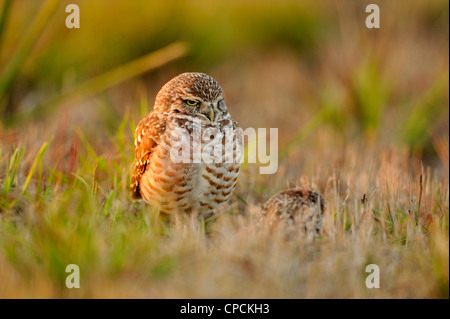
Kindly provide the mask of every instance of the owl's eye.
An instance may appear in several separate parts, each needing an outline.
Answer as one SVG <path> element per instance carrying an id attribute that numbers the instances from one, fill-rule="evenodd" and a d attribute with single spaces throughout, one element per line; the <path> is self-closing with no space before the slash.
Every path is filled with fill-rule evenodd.
<path id="1" fill-rule="evenodd" d="M 223 111 L 226 111 L 227 108 L 224 100 L 222 98 L 218 103 L 218 108 Z"/>
<path id="2" fill-rule="evenodd" d="M 198 105 L 199 102 L 197 101 L 191 100 L 187 100 L 186 103 L 190 106 L 194 106 Z"/>

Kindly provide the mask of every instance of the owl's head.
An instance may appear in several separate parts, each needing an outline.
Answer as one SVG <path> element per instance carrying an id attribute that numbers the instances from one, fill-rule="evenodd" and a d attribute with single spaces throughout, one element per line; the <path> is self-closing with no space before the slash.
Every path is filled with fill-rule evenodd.
<path id="1" fill-rule="evenodd" d="M 203 122 L 214 122 L 219 120 L 228 115 L 228 110 L 223 98 L 223 90 L 217 81 L 210 76 L 203 73 L 183 73 L 174 78 L 164 85 L 156 97 L 155 109 L 164 112 L 186 114 L 198 118 Z"/>

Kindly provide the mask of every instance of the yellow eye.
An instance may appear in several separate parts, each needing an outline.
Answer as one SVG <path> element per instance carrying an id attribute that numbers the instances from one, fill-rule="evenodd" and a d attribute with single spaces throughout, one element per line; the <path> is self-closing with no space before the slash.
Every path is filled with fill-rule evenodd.
<path id="1" fill-rule="evenodd" d="M 189 100 L 186 101 L 189 106 L 195 106 L 199 103 L 197 101 Z"/>

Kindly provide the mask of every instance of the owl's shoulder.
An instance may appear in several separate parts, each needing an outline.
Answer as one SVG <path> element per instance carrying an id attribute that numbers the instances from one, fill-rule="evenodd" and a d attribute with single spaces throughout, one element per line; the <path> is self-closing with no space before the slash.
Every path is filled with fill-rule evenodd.
<path id="1" fill-rule="evenodd" d="M 145 143 L 150 140 L 154 143 L 158 143 L 162 135 L 166 131 L 167 123 L 166 118 L 159 113 L 154 110 L 144 118 L 140 121 L 136 128 L 135 135 L 135 143 L 136 147 Z"/>

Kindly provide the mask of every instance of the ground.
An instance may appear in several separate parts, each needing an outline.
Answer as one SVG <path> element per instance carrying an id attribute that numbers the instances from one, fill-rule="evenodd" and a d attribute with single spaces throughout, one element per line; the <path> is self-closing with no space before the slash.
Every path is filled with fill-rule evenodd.
<path id="1" fill-rule="evenodd" d="M 82 18 L 79 32 L 56 27 L 65 17 L 64 8 L 58 8 L 50 24 L 24 62 L 0 105 L 0 298 L 426 298 L 448 298 L 449 257 L 448 102 L 448 1 L 412 1 L 409 7 L 390 2 L 380 2 L 382 18 L 380 30 L 368 30 L 364 25 L 365 10 L 361 4 L 338 6 L 333 2 L 275 5 L 267 3 L 250 10 L 251 2 L 212 2 L 201 11 L 206 22 L 195 19 L 192 1 L 179 10 L 177 1 L 147 7 L 136 2 L 127 6 L 120 2 L 104 7 L 100 3 L 80 5 Z M 275 174 L 260 175 L 259 164 L 243 164 L 235 194 L 222 212 L 213 220 L 201 224 L 194 216 L 160 216 L 142 203 L 131 201 L 129 187 L 133 161 L 133 135 L 136 123 L 152 109 L 157 90 L 173 76 L 186 71 L 202 71 L 214 76 L 222 85 L 231 116 L 244 128 L 278 128 L 278 168 Z M 321 193 L 327 202 L 323 234 L 312 242 L 259 229 L 255 220 L 262 203 L 280 190 L 295 186 L 309 187 Z M 11 57 L 27 49 L 17 44 L 41 2 L 37 1 L 28 7 L 15 2 L 0 48 L 0 65 L 9 65 Z M 150 64 L 126 64 L 174 41 L 182 42 L 164 51 L 167 62 L 150 55 Z M 80 271 L 80 288 L 67 289 L 68 264 L 78 264 Z M 367 265 L 379 265 L 380 288 L 366 288 Z M 182 23 L 184 32 L 177 38 L 176 30 Z M 0 87 L 8 81 L 0 71 Z M 135 72 L 136 76 L 126 78 L 124 70 Z M 117 11 L 129 18 L 116 18 Z M 113 24 L 121 32 L 110 32 Z"/>

